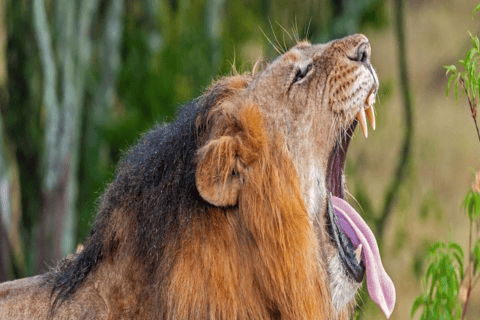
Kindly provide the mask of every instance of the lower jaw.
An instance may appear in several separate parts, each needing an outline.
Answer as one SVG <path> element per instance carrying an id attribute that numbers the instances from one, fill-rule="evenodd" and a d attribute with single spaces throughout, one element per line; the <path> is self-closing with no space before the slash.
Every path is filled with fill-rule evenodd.
<path id="1" fill-rule="evenodd" d="M 330 282 L 330 291 L 333 305 L 337 311 L 342 311 L 345 307 L 353 302 L 356 295 L 357 291 L 362 284 L 357 282 L 349 280 L 342 272 L 343 264 L 339 256 L 338 256 L 328 262 L 328 268 L 329 274 L 331 278 L 335 278 L 336 280 Z"/>
<path id="2" fill-rule="evenodd" d="M 337 221 L 337 217 L 334 211 L 332 203 L 329 195 L 327 195 L 327 224 L 329 233 L 332 238 L 332 241 L 338 252 L 338 256 L 342 264 L 344 271 L 349 278 L 353 281 L 360 283 L 362 282 L 365 272 L 365 266 L 363 262 L 357 260 L 354 247 L 351 241 L 341 229 Z"/>

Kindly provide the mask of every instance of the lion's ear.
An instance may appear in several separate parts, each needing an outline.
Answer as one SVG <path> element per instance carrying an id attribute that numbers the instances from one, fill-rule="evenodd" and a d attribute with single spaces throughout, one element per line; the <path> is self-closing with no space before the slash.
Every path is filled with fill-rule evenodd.
<path id="1" fill-rule="evenodd" d="M 261 157 L 265 148 L 267 139 L 263 123 L 263 117 L 256 105 L 252 104 L 237 106 L 234 113 L 228 113 L 228 105 L 223 104 L 222 108 L 214 109 L 213 113 L 219 115 L 213 122 L 214 124 L 208 132 L 212 138 L 198 150 L 196 168 L 196 186 L 202 198 L 213 205 L 220 206 L 233 206 L 237 204 L 240 191 L 247 177 L 248 169 Z"/>
<path id="2" fill-rule="evenodd" d="M 239 192 L 243 181 L 243 174 L 244 168 L 238 156 L 238 142 L 237 137 L 227 136 L 223 136 L 209 142 L 199 150 L 197 157 L 196 178 L 196 185 L 199 192 L 203 199 L 216 206 L 232 206 L 237 204 Z"/>

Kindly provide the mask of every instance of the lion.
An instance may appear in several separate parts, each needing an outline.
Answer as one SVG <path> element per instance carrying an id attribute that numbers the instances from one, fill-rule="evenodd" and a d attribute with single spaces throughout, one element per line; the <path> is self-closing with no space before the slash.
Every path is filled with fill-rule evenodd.
<path id="1" fill-rule="evenodd" d="M 347 319 L 355 304 L 355 295 L 366 272 L 368 292 L 388 318 L 392 312 L 395 301 L 395 288 L 382 266 L 375 237 L 361 217 L 345 200 L 344 170 L 346 153 L 357 123 L 367 137 L 367 119 L 375 127 L 374 104 L 379 82 L 370 62 L 371 48 L 365 35 L 354 35 L 324 44 L 299 43 L 264 67 L 262 71 L 222 78 L 213 83 L 203 95 L 184 106 L 173 124 L 158 126 L 144 135 L 122 160 L 115 179 L 103 194 L 92 230 L 81 251 L 66 259 L 46 274 L 0 284 L 0 314 L 2 319 L 265 319 Z"/>

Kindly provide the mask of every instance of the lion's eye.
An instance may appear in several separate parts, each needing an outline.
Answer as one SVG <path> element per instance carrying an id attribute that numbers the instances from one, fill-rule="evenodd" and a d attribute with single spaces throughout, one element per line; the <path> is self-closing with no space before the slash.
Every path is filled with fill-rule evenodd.
<path id="1" fill-rule="evenodd" d="M 294 83 L 303 79 L 309 72 L 312 68 L 312 64 L 311 63 L 305 66 L 300 67 L 297 71 L 294 79 L 293 82 Z"/>

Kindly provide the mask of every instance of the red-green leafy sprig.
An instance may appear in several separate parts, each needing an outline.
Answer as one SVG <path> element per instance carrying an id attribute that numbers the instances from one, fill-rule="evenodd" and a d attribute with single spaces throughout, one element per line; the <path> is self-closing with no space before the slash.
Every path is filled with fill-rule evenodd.
<path id="1" fill-rule="evenodd" d="M 444 66 L 447 76 L 449 75 L 446 93 L 447 97 L 449 95 L 451 86 L 453 81 L 455 101 L 458 101 L 458 86 L 460 85 L 463 89 L 468 101 L 472 117 L 477 131 L 477 135 L 480 143 L 480 133 L 476 119 L 477 115 L 478 102 L 478 98 L 480 94 L 480 72 L 477 72 L 478 62 L 480 51 L 480 42 L 477 36 L 473 36 L 469 31 L 469 33 L 473 47 L 468 51 L 464 59 L 459 60 L 460 65 L 463 66 L 464 71 L 460 71 L 455 65 Z M 477 6 L 476 10 L 480 9 L 480 6 Z"/>

